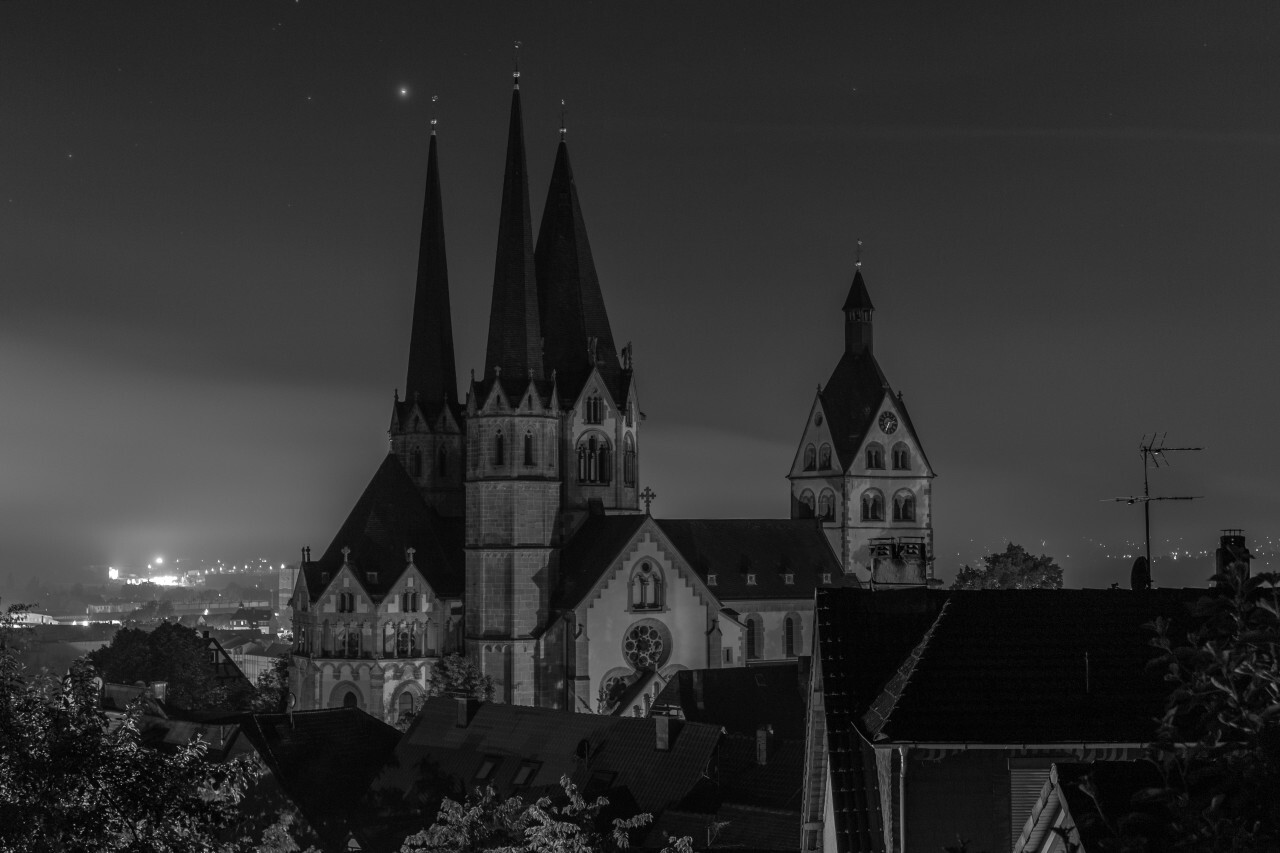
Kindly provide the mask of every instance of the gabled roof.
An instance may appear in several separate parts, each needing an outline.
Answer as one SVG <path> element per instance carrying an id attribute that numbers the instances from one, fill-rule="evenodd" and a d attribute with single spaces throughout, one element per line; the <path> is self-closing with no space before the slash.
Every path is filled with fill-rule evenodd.
<path id="1" fill-rule="evenodd" d="M 414 563 L 438 597 L 454 597 L 460 595 L 464 586 L 461 520 L 442 518 L 426 504 L 416 486 L 393 454 L 388 454 L 320 559 L 302 564 L 309 595 L 316 601 L 344 564 L 343 547 L 351 548 L 349 562 L 365 589 L 377 603 L 407 570 L 406 549 L 415 548 Z"/>
<path id="2" fill-rule="evenodd" d="M 862 275 L 860 266 L 856 271 L 849 291 L 841 310 L 845 312 L 860 309 L 874 309 Z"/>
<path id="3" fill-rule="evenodd" d="M 554 597 L 557 607 L 568 608 L 579 604 L 630 541 L 648 517 L 640 514 L 590 516 L 579 528 L 561 551 L 558 588 Z"/>
<path id="4" fill-rule="evenodd" d="M 604 794 L 614 806 L 655 815 L 689 795 L 710 768 L 721 733 L 716 726 L 670 720 L 669 749 L 657 749 L 657 725 L 655 719 L 585 714 L 487 702 L 469 710 L 466 726 L 459 726 L 458 699 L 441 697 L 428 700 L 372 787 L 369 798 L 388 804 L 400 800 L 397 810 L 409 813 L 427 811 L 440 795 L 456 796 L 485 783 L 493 787 L 501 800 L 519 794 L 527 801 L 560 791 L 559 778 L 567 775 L 589 798 Z M 515 776 L 526 761 L 537 766 L 524 785 L 515 785 Z M 482 780 L 476 776 L 485 762 L 492 762 L 489 775 Z"/>
<path id="5" fill-rule="evenodd" d="M 509 129 L 484 377 L 492 377 L 496 366 L 511 376 L 526 377 L 531 369 L 535 378 L 543 378 L 543 364 L 528 185 L 519 85 L 513 89 Z"/>
<path id="6" fill-rule="evenodd" d="M 846 350 L 820 393 L 823 408 L 827 415 L 830 431 L 837 455 L 843 469 L 847 470 L 856 457 L 864 437 L 873 423 L 886 395 L 891 392 L 889 383 L 870 349 L 855 354 Z"/>
<path id="7" fill-rule="evenodd" d="M 810 519 L 656 519 L 657 526 L 720 601 L 766 599 L 811 599 L 815 589 L 823 586 L 823 574 L 830 575 L 833 586 L 857 582 L 852 576 L 846 577 L 818 521 Z M 716 575 L 715 584 L 708 583 L 710 573 Z M 786 583 L 786 574 L 792 574 L 792 583 Z M 749 584 L 749 575 L 754 577 L 754 584 Z"/>
<path id="8" fill-rule="evenodd" d="M 433 131 L 430 137 L 426 183 L 421 228 L 415 296 L 405 394 L 406 401 L 418 401 L 426 408 L 436 408 L 447 403 L 458 403 L 457 382 L 450 306 L 436 135 Z"/>
<path id="9" fill-rule="evenodd" d="M 598 368 L 608 390 L 620 406 L 625 398 L 626 383 L 612 334 L 592 255 L 566 145 L 562 137 L 559 145 L 537 239 L 535 261 L 542 335 L 545 343 L 545 370 L 554 370 L 566 400 L 576 400 L 593 367 Z"/>

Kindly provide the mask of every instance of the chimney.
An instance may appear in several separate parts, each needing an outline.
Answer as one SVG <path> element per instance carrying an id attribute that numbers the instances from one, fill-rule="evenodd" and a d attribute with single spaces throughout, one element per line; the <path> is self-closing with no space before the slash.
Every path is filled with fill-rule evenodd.
<path id="1" fill-rule="evenodd" d="M 1252 556 L 1246 545 L 1243 529 L 1225 529 L 1221 531 L 1220 546 L 1216 553 L 1216 572 L 1221 574 L 1234 564 L 1244 565 L 1245 577 L 1249 577 L 1249 569 Z"/>
<path id="2" fill-rule="evenodd" d="M 702 670 L 694 670 L 692 676 L 696 707 L 700 711 L 705 710 L 705 706 L 703 676 Z"/>
<path id="3" fill-rule="evenodd" d="M 757 728 L 756 745 L 756 761 L 759 766 L 766 766 L 768 762 L 769 741 L 773 731 L 771 724 L 767 724 Z"/>
<path id="4" fill-rule="evenodd" d="M 479 704 L 474 698 L 466 696 L 456 696 L 456 702 L 457 712 L 456 727 L 465 728 L 467 727 Z"/>
<path id="5" fill-rule="evenodd" d="M 657 751 L 669 751 L 670 747 L 670 717 L 663 715 L 654 716 L 656 731 L 656 741 L 655 745 Z"/>

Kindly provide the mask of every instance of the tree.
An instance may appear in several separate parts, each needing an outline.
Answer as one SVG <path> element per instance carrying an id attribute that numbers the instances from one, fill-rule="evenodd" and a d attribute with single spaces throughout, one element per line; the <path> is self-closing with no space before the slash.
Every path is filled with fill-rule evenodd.
<path id="1" fill-rule="evenodd" d="M 560 781 L 564 794 L 564 803 L 555 806 L 550 797 L 543 797 L 526 807 L 520 796 L 500 801 L 492 788 L 475 792 L 462 803 L 447 799 L 443 802 L 437 820 L 431 827 L 405 840 L 400 853 L 481 853 L 486 850 L 507 853 L 615 853 L 630 847 L 629 831 L 649 825 L 653 818 L 647 814 L 612 821 L 606 833 L 597 828 L 602 810 L 609 803 L 603 796 L 588 804 L 566 775 Z M 662 853 L 692 853 L 691 839 L 687 837 L 672 841 Z"/>
<path id="2" fill-rule="evenodd" d="M 102 677 L 109 682 L 131 684 L 140 681 L 147 683 L 162 681 L 167 682 L 167 701 L 186 710 L 221 710 L 246 707 L 252 700 L 252 686 L 246 681 L 237 686 L 220 683 L 216 671 L 210 662 L 205 640 L 194 630 L 177 624 L 164 623 L 149 632 L 134 628 L 124 628 L 117 632 L 109 645 L 90 653 L 89 658 Z"/>
<path id="3" fill-rule="evenodd" d="M 957 590 L 984 589 L 1062 589 L 1062 569 L 1047 555 L 1033 556 L 1021 546 L 1010 542 L 1004 552 L 987 554 L 978 568 L 962 565 L 950 589 Z"/>
<path id="4" fill-rule="evenodd" d="M 276 657 L 270 668 L 259 675 L 255 687 L 255 696 L 253 702 L 254 710 L 267 713 L 280 713 L 288 710 L 289 680 L 289 667 L 290 657 L 287 653 Z"/>
<path id="5" fill-rule="evenodd" d="M 436 663 L 428 677 L 427 690 L 429 696 L 449 695 L 473 698 L 480 701 L 492 701 L 495 691 L 494 680 L 489 676 L 483 675 L 475 663 L 463 656 L 455 653 L 441 657 Z"/>

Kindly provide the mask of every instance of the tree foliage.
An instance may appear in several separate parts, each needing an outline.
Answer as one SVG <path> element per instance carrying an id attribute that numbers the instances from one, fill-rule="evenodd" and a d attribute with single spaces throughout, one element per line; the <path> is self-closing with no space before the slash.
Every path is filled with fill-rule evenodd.
<path id="1" fill-rule="evenodd" d="M 266 713 L 281 713 L 288 710 L 289 680 L 289 670 L 290 656 L 286 653 L 276 657 L 270 668 L 258 675 L 253 703 L 254 710 Z"/>
<path id="2" fill-rule="evenodd" d="M 427 679 L 427 691 L 429 696 L 450 696 L 469 697 L 481 701 L 492 701 L 495 690 L 493 678 L 482 674 L 476 664 L 466 657 L 455 653 L 441 657 L 435 664 Z"/>
<path id="3" fill-rule="evenodd" d="M 102 677 L 108 682 L 130 684 L 140 681 L 146 683 L 161 681 L 168 682 L 166 702 L 187 710 L 206 711 L 247 707 L 252 700 L 251 686 L 247 682 L 229 687 L 219 682 L 215 668 L 210 662 L 205 641 L 196 630 L 173 623 L 163 623 L 151 631 L 125 627 L 117 632 L 109 645 L 90 653 L 89 658 Z"/>
<path id="4" fill-rule="evenodd" d="M 952 590 L 993 589 L 1062 589 L 1062 570 L 1050 556 L 1033 556 L 1021 546 L 1010 542 L 1004 552 L 986 554 L 978 567 L 962 566 L 951 586 Z"/>

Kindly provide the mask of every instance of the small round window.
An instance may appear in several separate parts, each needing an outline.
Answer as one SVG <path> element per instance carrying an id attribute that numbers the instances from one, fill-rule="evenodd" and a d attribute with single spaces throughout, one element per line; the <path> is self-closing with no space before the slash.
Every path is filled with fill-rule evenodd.
<path id="1" fill-rule="evenodd" d="M 666 663 L 671 654 L 672 642 L 671 634 L 665 623 L 652 619 L 645 619 L 634 624 L 627 632 L 623 641 L 623 649 L 626 659 L 637 671 L 655 671 Z"/>

